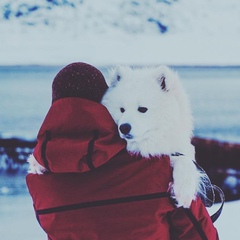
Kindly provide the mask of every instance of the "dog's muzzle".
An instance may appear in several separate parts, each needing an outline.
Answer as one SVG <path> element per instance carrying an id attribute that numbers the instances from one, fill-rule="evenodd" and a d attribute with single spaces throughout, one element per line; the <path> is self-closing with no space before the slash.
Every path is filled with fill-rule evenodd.
<path id="1" fill-rule="evenodd" d="M 123 136 L 123 138 L 128 139 L 132 139 L 133 137 L 130 133 L 131 129 L 131 125 L 127 123 L 122 124 L 120 125 L 119 130 L 122 134 Z"/>

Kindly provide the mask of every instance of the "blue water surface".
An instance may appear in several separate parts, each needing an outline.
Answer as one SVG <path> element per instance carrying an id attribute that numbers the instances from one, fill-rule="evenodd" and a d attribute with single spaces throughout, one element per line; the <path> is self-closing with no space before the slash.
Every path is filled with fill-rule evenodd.
<path id="1" fill-rule="evenodd" d="M 178 72 L 190 99 L 193 113 L 195 126 L 194 135 L 196 136 L 230 142 L 236 142 L 240 143 L 240 67 L 189 67 L 173 66 L 172 68 Z M 40 126 L 51 104 L 51 85 L 54 77 L 63 66 L 2 66 L 0 69 L 0 137 L 18 137 L 26 139 L 35 139 Z M 100 67 L 100 69 L 107 79 L 107 67 Z"/>

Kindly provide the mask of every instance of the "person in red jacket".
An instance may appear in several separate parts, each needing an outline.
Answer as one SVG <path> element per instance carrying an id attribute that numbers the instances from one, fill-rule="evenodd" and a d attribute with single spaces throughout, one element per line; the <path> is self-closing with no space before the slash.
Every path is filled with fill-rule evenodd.
<path id="1" fill-rule="evenodd" d="M 117 127 L 106 108 L 100 104 L 101 99 L 107 88 L 104 78 L 98 70 L 89 64 L 81 63 L 74 63 L 65 67 L 58 73 L 53 82 L 53 97 L 51 106 L 38 133 L 37 142 L 33 155 L 37 162 L 47 170 L 45 174 L 40 175 L 31 173 L 27 175 L 26 179 L 29 191 L 32 197 L 35 211 L 38 221 L 50 240 L 72 239 L 77 240 L 178 240 L 218 240 L 218 234 L 204 205 L 200 199 L 193 201 L 189 209 L 177 208 L 171 199 L 168 191 L 169 185 L 172 180 L 172 171 L 169 156 L 163 156 L 159 158 L 144 159 L 140 156 L 131 156 L 126 150 L 126 144 L 118 135 Z"/>

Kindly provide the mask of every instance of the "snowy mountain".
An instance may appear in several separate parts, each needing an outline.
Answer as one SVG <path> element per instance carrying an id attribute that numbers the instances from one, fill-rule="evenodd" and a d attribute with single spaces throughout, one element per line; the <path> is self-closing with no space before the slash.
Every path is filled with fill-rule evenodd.
<path id="1" fill-rule="evenodd" d="M 40 1 L 21 0 L 17 1 L 11 0 L 13 1 L 2 1 L 2 8 L 1 19 L 4 21 L 16 21 L 21 25 L 26 27 L 44 25 L 54 29 L 61 27 L 66 24 L 75 31 L 77 27 L 77 31 L 92 31 L 96 33 L 103 33 L 113 29 L 130 33 L 156 32 L 163 33 L 168 32 L 166 13 L 167 15 L 168 8 L 177 0 L 147 1 L 127 1 L 121 0 L 115 1 L 105 0 L 100 2 L 95 0 L 90 0 L 86 1 L 82 0 L 49 0 L 38 2 Z"/>
<path id="2" fill-rule="evenodd" d="M 116 62 L 130 64 L 148 64 L 162 62 L 169 64 L 189 64 L 206 65 L 210 64 L 225 65 L 240 65 L 240 59 L 240 9 L 240 0 L 133 0 L 129 1 L 123 0 L 47 0 L 43 1 L 33 0 L 0 0 L 0 64 L 64 64 L 69 61 L 80 59 L 100 64 L 110 64 Z"/>

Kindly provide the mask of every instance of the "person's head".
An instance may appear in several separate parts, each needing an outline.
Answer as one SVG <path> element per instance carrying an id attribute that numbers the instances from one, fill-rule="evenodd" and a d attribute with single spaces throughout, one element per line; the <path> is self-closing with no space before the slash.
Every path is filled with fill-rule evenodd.
<path id="1" fill-rule="evenodd" d="M 59 99 L 70 97 L 77 97 L 87 99 L 96 102 L 100 103 L 102 98 L 108 87 L 105 81 L 105 79 L 101 72 L 96 68 L 88 64 L 80 62 L 75 62 L 77 63 L 72 63 L 68 65 L 61 70 L 59 72 L 55 77 L 52 84 L 52 103 Z"/>

